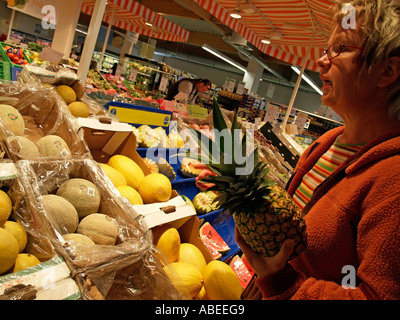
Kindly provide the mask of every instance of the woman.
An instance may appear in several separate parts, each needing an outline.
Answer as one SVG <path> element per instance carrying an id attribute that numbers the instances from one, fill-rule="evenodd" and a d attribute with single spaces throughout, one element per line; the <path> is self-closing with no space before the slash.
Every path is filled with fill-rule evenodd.
<path id="1" fill-rule="evenodd" d="M 343 118 L 345 126 L 331 130 L 320 138 L 303 154 L 287 187 L 288 191 L 305 214 L 308 238 L 306 248 L 297 258 L 287 261 L 292 252 L 293 240 L 287 240 L 277 255 L 271 258 L 261 257 L 249 248 L 236 230 L 236 240 L 257 275 L 254 286 L 245 293 L 249 299 L 258 287 L 263 299 L 400 299 L 400 2 L 387 0 L 357 0 L 349 2 L 356 10 L 356 29 L 342 29 L 343 16 L 341 4 L 346 1 L 337 2 L 334 9 L 337 24 L 329 41 L 329 47 L 318 61 L 323 87 L 322 103 L 329 106 Z"/>
<path id="2" fill-rule="evenodd" d="M 209 91 L 211 88 L 211 82 L 207 79 L 191 79 L 185 78 L 175 83 L 169 88 L 166 100 L 178 100 L 178 102 L 192 105 L 196 104 L 196 100 L 198 97 L 199 93 L 203 93 Z M 176 98 L 179 93 L 184 94 L 178 99 Z"/>

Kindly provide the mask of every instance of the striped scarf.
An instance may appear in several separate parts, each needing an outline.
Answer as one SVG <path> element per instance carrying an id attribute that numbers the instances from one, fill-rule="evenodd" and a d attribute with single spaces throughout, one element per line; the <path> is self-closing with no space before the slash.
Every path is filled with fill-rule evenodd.
<path id="1" fill-rule="evenodd" d="M 329 176 L 334 172 L 334 170 L 347 160 L 358 151 L 362 148 L 363 145 L 348 145 L 339 143 L 336 138 L 336 141 L 330 148 L 317 162 L 314 166 L 303 178 L 293 197 L 294 201 L 302 210 L 311 198 L 315 189 Z"/>

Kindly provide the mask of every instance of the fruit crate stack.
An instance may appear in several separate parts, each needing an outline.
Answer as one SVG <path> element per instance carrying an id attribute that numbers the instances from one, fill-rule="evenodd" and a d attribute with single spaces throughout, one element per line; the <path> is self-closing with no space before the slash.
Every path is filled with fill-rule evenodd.
<path id="1" fill-rule="evenodd" d="M 121 299 L 136 298 L 178 299 L 180 296 L 170 281 L 166 278 L 161 266 L 154 254 L 150 234 L 142 218 L 136 216 L 128 202 L 119 195 L 109 179 L 99 165 L 93 158 L 86 141 L 78 134 L 72 114 L 68 111 L 66 103 L 56 90 L 37 83 L 24 84 L 20 83 L 7 84 L 2 83 L 0 89 L 4 104 L 9 103 L 13 105 L 6 108 L 2 104 L 2 124 L 0 132 L 3 138 L 1 148 L 5 155 L 7 164 L 12 164 L 11 188 L 2 184 L 2 188 L 9 193 L 13 211 L 7 213 L 6 220 L 19 221 L 29 235 L 26 253 L 38 258 L 42 263 L 20 271 L 25 275 L 32 271 L 28 278 L 32 279 L 38 276 L 40 267 L 58 256 L 62 257 L 62 261 L 54 264 L 65 266 L 69 272 L 64 276 L 73 282 L 79 294 L 67 296 L 50 295 L 50 298 L 99 299 L 110 299 L 118 295 Z M 97 203 L 97 193 L 100 192 L 100 203 L 96 213 L 102 214 L 102 221 L 109 224 L 106 234 L 97 230 L 96 235 L 104 234 L 103 239 L 114 239 L 115 244 L 82 245 L 82 237 L 75 227 L 77 222 L 75 213 L 79 214 L 76 205 L 69 206 L 68 215 L 60 216 L 55 214 L 51 204 L 53 200 L 46 201 L 47 195 L 59 199 L 57 194 L 64 183 L 74 179 L 85 179 L 84 183 L 77 183 L 78 189 L 88 195 L 91 201 L 81 201 L 84 205 Z M 20 274 L 6 271 L 8 274 L 0 276 L 0 294 L 4 299 L 41 298 L 41 289 L 28 282 Z M 126 288 L 141 283 L 143 290 L 109 291 L 110 285 L 113 290 L 126 276 L 125 272 L 128 267 L 137 269 L 135 273 L 130 273 L 136 284 L 127 284 Z M 13 256 L 8 256 L 7 270 L 16 260 L 18 251 L 12 251 Z M 97 220 L 85 227 L 87 229 L 98 224 Z M 44 137 L 46 141 L 42 149 L 39 143 Z M 58 204 L 57 208 L 67 209 L 67 205 Z M 71 234 L 71 239 L 65 239 L 66 232 Z M 87 217 L 80 217 L 80 224 Z M 57 290 L 70 292 L 62 287 Z M 146 279 L 154 283 L 145 283 Z M 115 283 L 108 280 L 115 279 Z M 22 282 L 21 286 L 15 285 Z M 104 288 L 103 283 L 108 283 Z"/>

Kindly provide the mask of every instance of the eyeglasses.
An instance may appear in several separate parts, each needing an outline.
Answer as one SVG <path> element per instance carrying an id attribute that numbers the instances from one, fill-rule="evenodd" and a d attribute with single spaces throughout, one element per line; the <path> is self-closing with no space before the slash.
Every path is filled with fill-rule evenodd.
<path id="1" fill-rule="evenodd" d="M 339 42 L 334 42 L 334 43 L 330 45 L 327 49 L 323 51 L 323 55 L 325 55 L 326 54 L 329 60 L 331 60 L 337 57 L 344 51 L 346 51 L 346 48 L 350 48 L 362 50 L 363 48 L 361 47 L 346 45 Z"/>

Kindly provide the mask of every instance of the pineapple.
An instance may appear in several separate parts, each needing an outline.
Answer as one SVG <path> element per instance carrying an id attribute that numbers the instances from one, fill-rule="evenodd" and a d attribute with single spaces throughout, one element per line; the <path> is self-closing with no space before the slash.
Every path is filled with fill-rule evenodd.
<path id="1" fill-rule="evenodd" d="M 293 239 L 295 244 L 291 259 L 301 253 L 305 246 L 306 238 L 306 230 L 304 218 L 300 210 L 286 191 L 272 179 L 268 179 L 268 163 L 260 161 L 257 149 L 253 150 L 251 156 L 246 159 L 254 160 L 254 166 L 244 175 L 236 175 L 236 168 L 244 168 L 243 164 L 239 165 L 234 156 L 234 151 L 231 156 L 224 151 L 224 146 L 217 141 L 208 140 L 198 131 L 190 129 L 191 135 L 197 139 L 203 155 L 209 155 L 208 164 L 204 162 L 204 156 L 197 156 L 216 176 L 208 176 L 200 182 L 216 184 L 210 190 L 218 191 L 220 195 L 215 200 L 220 207 L 232 214 L 239 232 L 248 245 L 256 252 L 263 256 L 273 256 L 279 251 L 284 239 Z M 214 97 L 213 110 L 214 129 L 221 131 L 228 128 L 219 106 Z M 230 131 L 230 137 L 232 144 L 232 149 L 239 147 L 242 152 L 247 148 L 246 135 L 244 135 L 240 144 L 234 141 L 233 131 L 241 128 L 238 123 L 236 110 Z M 210 150 L 214 150 L 219 149 L 221 161 L 215 162 Z"/>

